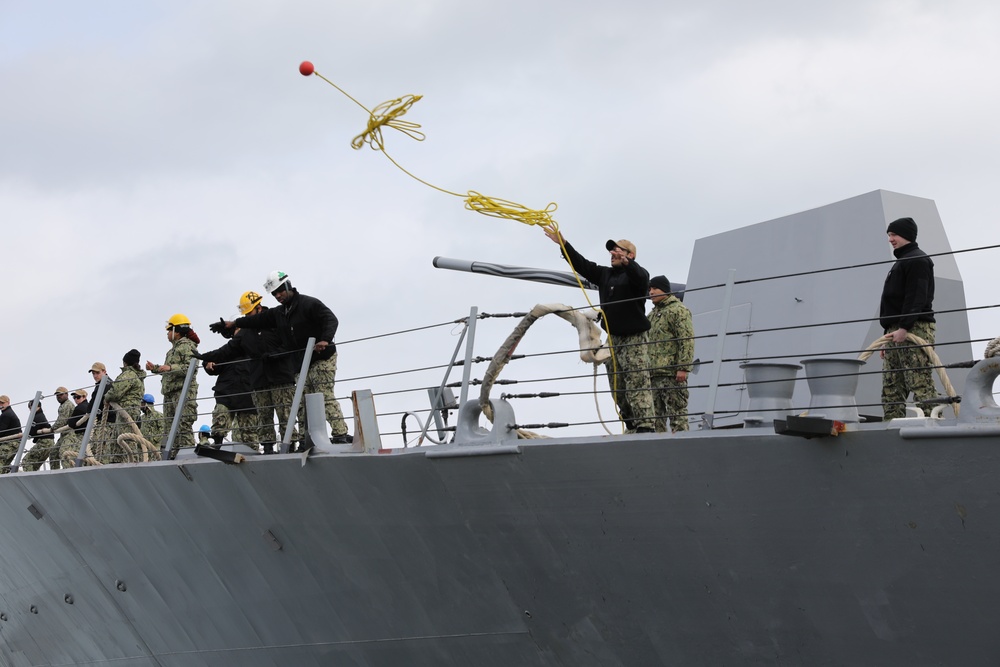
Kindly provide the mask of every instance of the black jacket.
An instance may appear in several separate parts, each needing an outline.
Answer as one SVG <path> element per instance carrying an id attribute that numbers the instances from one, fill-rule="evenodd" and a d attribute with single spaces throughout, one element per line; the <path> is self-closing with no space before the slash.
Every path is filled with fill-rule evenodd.
<path id="1" fill-rule="evenodd" d="M 29 430 L 29 435 L 33 438 L 33 442 L 36 444 L 43 440 L 51 440 L 55 438 L 52 433 L 38 434 L 39 429 L 51 429 L 51 425 L 47 419 L 40 405 L 35 413 L 32 424 Z"/>
<path id="2" fill-rule="evenodd" d="M 101 403 L 94 417 L 95 423 L 99 423 L 103 417 L 104 413 L 107 412 L 107 424 L 114 424 L 117 419 L 117 414 L 115 410 L 111 409 L 106 398 L 108 392 L 110 391 L 113 384 L 113 379 L 108 375 L 108 380 L 105 386 L 104 395 L 103 393 Z M 90 393 L 91 398 L 96 396 L 100 383 L 96 383 Z M 87 402 L 90 403 L 89 399 Z"/>
<path id="3" fill-rule="evenodd" d="M 243 338 L 243 331 L 239 330 L 229 342 L 221 348 L 200 355 L 203 361 L 208 361 L 218 364 L 211 370 L 204 368 L 207 374 L 218 377 L 213 387 L 214 395 L 216 401 L 232 411 L 245 411 L 254 409 L 251 381 L 251 364 L 256 363 L 251 361 L 246 354 L 235 354 L 232 359 L 218 359 L 223 355 L 219 353 L 235 341 Z"/>
<path id="4" fill-rule="evenodd" d="M 611 267 L 601 266 L 585 258 L 576 251 L 569 243 L 565 243 L 567 254 L 567 259 L 578 273 L 599 287 L 600 302 L 608 323 L 607 327 L 601 317 L 601 326 L 613 335 L 632 335 L 648 331 L 651 326 L 645 314 L 645 299 L 648 295 L 649 283 L 649 273 L 632 259 L 625 267 Z"/>
<path id="5" fill-rule="evenodd" d="M 294 384 L 296 372 L 301 364 L 301 355 L 297 366 L 293 355 L 284 352 L 280 335 L 276 329 L 240 329 L 226 344 L 217 349 L 200 355 L 201 360 L 218 363 L 231 361 L 250 358 L 248 366 L 251 386 L 255 391 Z M 270 309 L 264 308 L 264 312 Z"/>
<path id="6" fill-rule="evenodd" d="M 331 358 L 336 350 L 334 339 L 339 323 L 332 311 L 317 298 L 301 294 L 293 288 L 294 296 L 280 307 L 268 309 L 258 314 L 237 318 L 234 322 L 235 327 L 259 330 L 276 329 L 280 335 L 284 348 L 292 353 L 292 357 L 297 360 L 297 366 L 301 364 L 307 342 L 310 337 L 330 343 L 322 353 L 313 353 L 311 358 L 312 362 Z"/>
<path id="7" fill-rule="evenodd" d="M 897 259 L 890 269 L 885 281 L 880 304 L 880 324 L 886 332 L 901 328 L 910 330 L 917 321 L 934 322 L 933 305 L 935 286 L 933 261 L 918 247 L 915 241 L 892 251 Z"/>
<path id="8" fill-rule="evenodd" d="M 0 437 L 13 435 L 21 432 L 21 423 L 19 418 L 9 405 L 0 412 Z"/>
<path id="9" fill-rule="evenodd" d="M 80 403 L 76 405 L 70 417 L 67 421 L 67 425 L 73 430 L 79 433 L 83 433 L 86 427 L 86 422 L 80 423 L 81 419 L 90 412 L 90 401 L 85 399 Z"/>

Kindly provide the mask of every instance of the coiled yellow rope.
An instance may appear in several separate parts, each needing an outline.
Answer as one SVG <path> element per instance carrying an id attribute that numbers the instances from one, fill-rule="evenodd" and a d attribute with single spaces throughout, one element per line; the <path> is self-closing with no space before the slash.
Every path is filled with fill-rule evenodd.
<path id="1" fill-rule="evenodd" d="M 366 130 L 352 139 L 351 146 L 357 150 L 367 144 L 374 150 L 381 151 L 396 167 L 415 180 L 446 194 L 464 198 L 467 210 L 494 217 L 518 221 L 528 225 L 538 225 L 556 232 L 558 228 L 551 214 L 558 208 L 553 201 L 543 209 L 532 209 L 507 200 L 485 196 L 475 191 L 469 191 L 465 195 L 442 188 L 416 176 L 401 165 L 386 151 L 382 133 L 382 127 L 392 128 L 418 141 L 423 141 L 426 137 L 419 124 L 402 118 L 422 96 L 409 94 L 383 103 L 370 110 L 352 96 L 317 71 L 311 72 L 332 86 L 368 113 L 369 118 Z"/>

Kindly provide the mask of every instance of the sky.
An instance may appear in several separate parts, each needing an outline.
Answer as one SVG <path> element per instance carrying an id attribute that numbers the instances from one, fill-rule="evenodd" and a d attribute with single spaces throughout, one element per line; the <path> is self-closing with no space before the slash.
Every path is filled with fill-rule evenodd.
<path id="1" fill-rule="evenodd" d="M 340 318 L 337 396 L 368 388 L 378 392 L 437 384 L 443 371 L 373 378 L 369 376 L 448 363 L 461 328 L 450 324 L 407 336 L 372 338 L 378 334 L 456 321 L 471 310 L 506 314 L 553 302 L 585 306 L 580 290 L 437 270 L 430 264 L 436 255 L 566 271 L 557 249 L 536 227 L 467 212 L 460 199 L 412 179 L 379 153 L 349 145 L 367 124 L 367 113 L 321 79 L 298 74 L 302 59 L 369 108 L 406 94 L 424 95 L 406 116 L 428 136 L 421 143 L 386 129 L 386 150 L 413 175 L 451 192 L 476 191 L 539 209 L 557 202 L 555 217 L 565 235 L 586 257 L 606 263 L 605 239 L 632 239 L 645 268 L 683 283 L 695 239 L 882 189 L 935 200 L 954 250 L 1000 243 L 990 202 L 1000 171 L 997 120 L 1000 116 L 1000 5 L 984 0 L 845 0 L 841 3 L 636 0 L 484 3 L 477 0 L 231 2 L 0 0 L 0 243 L 4 256 L 0 350 L 0 388 L 16 405 L 61 386 L 86 387 L 94 360 L 116 369 L 130 347 L 161 363 L 168 348 L 163 324 L 174 312 L 189 315 L 208 350 L 225 342 L 208 331 L 208 322 L 233 315 L 241 292 L 260 289 L 268 272 L 283 269 L 301 292 L 321 298 Z M 564 353 L 509 371 L 511 377 L 584 376 L 560 388 L 580 395 L 514 406 L 527 421 L 596 421 L 590 366 Z M 959 258 L 970 306 L 993 304 L 989 258 L 980 253 Z M 383 431 L 399 430 L 400 411 L 426 409 L 425 392 L 375 394 Z M 541 322 L 519 351 L 570 350 L 577 335 L 564 323 Z M 490 357 L 517 320 L 481 321 L 475 354 Z M 971 316 L 973 339 L 1000 335 L 1000 315 L 992 308 Z M 527 383 L 515 391 L 551 391 L 545 383 Z M 210 397 L 211 380 L 201 379 L 201 395 Z M 159 397 L 159 380 L 151 379 L 146 388 Z M 572 432 L 599 433 L 588 424 Z"/>

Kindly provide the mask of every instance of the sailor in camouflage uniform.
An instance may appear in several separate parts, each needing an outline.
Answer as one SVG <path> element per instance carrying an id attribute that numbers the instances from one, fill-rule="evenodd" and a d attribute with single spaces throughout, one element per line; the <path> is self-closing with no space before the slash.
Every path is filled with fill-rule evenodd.
<path id="1" fill-rule="evenodd" d="M 197 350 L 198 336 L 191 328 L 191 321 L 184 314 L 175 314 L 166 322 L 167 339 L 173 344 L 166 356 L 165 363 L 159 365 L 147 362 L 146 369 L 161 376 L 161 392 L 164 398 L 164 413 L 165 428 L 170 430 L 179 404 L 189 364 Z M 179 426 L 170 451 L 165 456 L 170 459 L 175 458 L 180 446 L 194 448 L 193 424 L 197 418 L 197 371 L 196 369 L 182 406 Z"/>
<path id="2" fill-rule="evenodd" d="M 62 467 L 74 467 L 85 430 L 90 408 L 86 390 L 80 389 L 71 393 L 71 398 L 74 404 L 73 410 L 65 425 L 58 430 L 67 430 L 60 438 L 59 443 L 59 457 L 62 463 Z"/>
<path id="3" fill-rule="evenodd" d="M 649 294 L 653 307 L 648 317 L 651 325 L 649 355 L 651 367 L 650 376 L 652 388 L 657 432 L 666 432 L 666 416 L 673 432 L 688 430 L 688 397 L 687 378 L 693 360 L 694 348 L 692 316 L 689 310 L 671 291 L 671 285 L 665 276 L 659 275 L 650 280 Z"/>
<path id="4" fill-rule="evenodd" d="M 73 401 L 69 399 L 69 390 L 61 385 L 55 391 L 55 396 L 59 404 L 56 421 L 52 424 L 52 432 L 59 432 L 66 426 L 75 406 Z M 60 469 L 60 459 L 58 455 L 50 458 L 50 469 Z M 64 439 L 68 437 L 68 433 L 61 433 L 58 440 L 57 455 L 61 448 Z"/>
<path id="5" fill-rule="evenodd" d="M 144 387 L 145 371 L 140 368 L 139 363 L 141 356 L 137 349 L 132 349 L 123 356 L 123 365 L 119 375 L 105 393 L 105 399 L 108 404 L 115 403 L 129 416 L 136 425 L 140 418 L 142 401 L 145 392 Z M 111 454 L 109 458 L 109 462 L 120 462 L 125 460 L 121 447 L 117 442 L 117 436 L 123 433 L 134 433 L 138 431 L 138 426 L 134 427 L 129 424 L 129 420 L 122 415 L 118 415 L 114 432 L 115 444 L 110 448 Z"/>
<path id="6" fill-rule="evenodd" d="M 102 463 L 109 463 L 113 450 L 117 449 L 115 442 L 117 435 L 117 429 L 116 425 L 117 415 L 108 405 L 107 394 L 113 385 L 104 362 L 95 362 L 89 371 L 95 383 L 91 396 L 91 403 L 93 407 L 93 400 L 98 394 L 98 388 L 103 381 L 105 385 L 98 411 L 94 416 L 94 424 L 91 430 L 88 446 L 97 460 Z"/>
<path id="7" fill-rule="evenodd" d="M 579 254 L 559 233 L 546 230 L 547 238 L 565 247 L 564 257 L 579 274 L 598 286 L 604 315 L 600 324 L 606 329 L 613 352 L 612 360 L 608 362 L 608 372 L 613 396 L 628 432 L 652 432 L 655 426 L 653 404 L 650 386 L 648 348 L 648 333 L 650 326 L 644 311 L 644 302 L 648 293 L 649 273 L 635 261 L 636 246 L 627 240 L 608 240 L 605 247 L 611 254 L 611 267 L 600 266 Z"/>
<path id="8" fill-rule="evenodd" d="M 9 397 L 5 395 L 0 395 L 0 466 L 0 473 L 10 473 L 10 465 L 19 448 L 22 434 L 20 419 L 11 407 Z"/>
<path id="9" fill-rule="evenodd" d="M 933 261 L 916 245 L 917 225 L 911 217 L 896 219 L 888 225 L 887 234 L 896 259 L 886 277 L 880 304 L 880 322 L 886 334 L 891 336 L 883 351 L 883 378 L 882 401 L 885 420 L 905 417 L 905 404 L 911 392 L 918 402 L 937 397 L 930 361 L 924 350 L 906 339 L 909 332 L 932 345 L 935 341 L 936 324 L 933 309 L 935 282 Z M 920 407 L 929 415 L 932 404 L 920 403 Z"/>
<path id="10" fill-rule="evenodd" d="M 143 396 L 140 410 L 141 414 L 137 424 L 143 437 L 156 449 L 159 450 L 165 431 L 163 416 L 154 406 L 155 400 L 152 394 L 147 393 Z"/>

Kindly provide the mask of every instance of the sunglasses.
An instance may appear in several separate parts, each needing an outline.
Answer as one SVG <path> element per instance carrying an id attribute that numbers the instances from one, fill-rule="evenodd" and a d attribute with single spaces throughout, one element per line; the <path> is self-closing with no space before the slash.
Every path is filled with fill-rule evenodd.
<path id="1" fill-rule="evenodd" d="M 80 395 L 74 394 L 70 394 L 73 399 L 80 399 L 83 397 Z"/>

